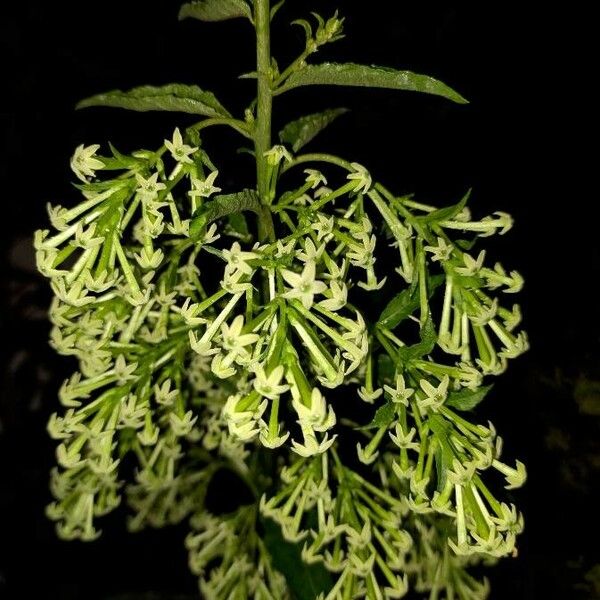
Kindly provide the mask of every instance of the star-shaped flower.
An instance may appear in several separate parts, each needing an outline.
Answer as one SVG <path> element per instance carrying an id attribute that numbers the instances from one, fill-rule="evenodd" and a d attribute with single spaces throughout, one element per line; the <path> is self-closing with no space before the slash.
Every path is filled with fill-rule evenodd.
<path id="1" fill-rule="evenodd" d="M 292 288 L 284 293 L 282 297 L 289 298 L 299 298 L 305 308 L 308 309 L 313 305 L 315 295 L 323 293 L 328 288 L 325 283 L 316 279 L 316 264 L 312 261 L 307 261 L 301 274 L 288 270 L 282 270 L 281 273 L 284 279 Z"/>
<path id="2" fill-rule="evenodd" d="M 214 186 L 215 179 L 220 171 L 216 170 L 211 172 L 205 180 L 202 180 L 192 177 L 192 184 L 193 188 L 187 194 L 193 198 L 200 197 L 208 198 L 214 193 L 221 191 L 221 188 Z"/>
<path id="3" fill-rule="evenodd" d="M 95 173 L 95 170 L 104 168 L 105 164 L 94 156 L 96 152 L 100 147 L 99 143 L 85 147 L 81 143 L 76 149 L 70 161 L 70 165 L 77 178 L 86 183 L 88 182 L 87 177 L 94 177 Z"/>
<path id="4" fill-rule="evenodd" d="M 197 151 L 199 147 L 192 147 L 183 143 L 183 140 L 179 128 L 174 129 L 172 141 L 164 140 L 165 145 L 175 160 L 180 163 L 186 163 L 190 164 L 194 162 L 190 157 L 190 155 Z"/>

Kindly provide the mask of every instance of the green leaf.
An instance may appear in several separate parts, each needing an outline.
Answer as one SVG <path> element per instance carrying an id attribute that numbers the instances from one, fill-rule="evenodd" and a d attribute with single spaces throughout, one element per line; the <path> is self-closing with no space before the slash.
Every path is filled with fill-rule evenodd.
<path id="1" fill-rule="evenodd" d="M 458 103 L 463 104 L 469 102 L 455 91 L 443 83 L 429 76 L 417 74 L 407 71 L 401 71 L 385 67 L 362 65 L 350 63 L 341 64 L 329 63 L 314 65 L 308 65 L 292 73 L 286 80 L 283 85 L 273 93 L 277 95 L 297 87 L 312 85 L 336 85 L 392 89 L 421 92 L 441 96 Z"/>
<path id="2" fill-rule="evenodd" d="M 279 138 L 281 142 L 290 145 L 295 153 L 308 143 L 319 133 L 332 123 L 335 119 L 349 111 L 345 108 L 338 108 L 336 109 L 331 109 L 318 113 L 307 115 L 289 123 L 279 132 Z"/>
<path id="3" fill-rule="evenodd" d="M 388 426 L 393 422 L 396 416 L 396 404 L 389 399 L 386 404 L 382 405 L 376 412 L 372 421 L 368 424 L 358 428 L 360 430 L 365 430 L 376 429 Z"/>
<path id="4" fill-rule="evenodd" d="M 458 410 L 463 411 L 471 410 L 481 402 L 492 388 L 492 384 L 474 389 L 463 389 L 457 392 L 451 392 L 445 402 L 445 405 L 455 408 Z"/>
<path id="5" fill-rule="evenodd" d="M 95 95 L 80 101 L 75 107 L 79 109 L 95 106 L 105 106 L 137 111 L 169 111 L 203 115 L 209 117 L 231 117 L 230 113 L 225 109 L 211 92 L 204 91 L 197 86 L 180 84 L 169 84 L 162 86 L 145 86 L 137 87 L 127 91 L 115 90 Z"/>
<path id="6" fill-rule="evenodd" d="M 376 325 L 381 328 L 392 329 L 415 312 L 420 307 L 419 290 L 417 285 L 413 284 L 394 297 L 383 310 Z M 428 292 L 430 299 L 434 292 L 445 280 L 445 276 L 440 274 L 428 278 Z"/>
<path id="7" fill-rule="evenodd" d="M 246 18 L 252 21 L 252 13 L 250 7 L 245 0 L 199 0 L 194 2 L 183 4 L 180 9 L 178 17 L 180 21 L 187 18 L 192 18 L 207 22 L 211 22 L 227 20 L 237 18 Z"/>
<path id="8" fill-rule="evenodd" d="M 189 236 L 193 240 L 198 240 L 203 234 L 205 227 L 217 219 L 230 215 L 244 211 L 249 210 L 256 212 L 260 212 L 260 200 L 255 190 L 249 189 L 245 189 L 237 193 L 213 196 L 215 197 L 200 207 L 195 213 L 190 224 Z"/>
<path id="9" fill-rule="evenodd" d="M 331 575 L 321 563 L 307 564 L 302 560 L 300 545 L 287 542 L 282 536 L 279 526 L 270 519 L 264 519 L 262 522 L 265 530 L 264 543 L 271 557 L 274 567 L 284 575 L 295 600 L 313 600 L 322 592 L 327 593 L 333 585 Z"/>
<path id="10" fill-rule="evenodd" d="M 430 225 L 434 225 L 444 221 L 451 220 L 463 210 L 472 193 L 470 188 L 460 201 L 454 205 L 440 209 L 435 210 L 423 216 L 416 217 L 416 220 L 421 223 Z"/>
<path id="11" fill-rule="evenodd" d="M 247 242 L 251 240 L 252 236 L 250 232 L 246 218 L 242 213 L 234 213 L 227 216 L 227 225 L 225 231 L 228 235 L 239 238 L 239 239 Z"/>
<path id="12" fill-rule="evenodd" d="M 421 340 L 420 342 L 411 346 L 402 347 L 398 349 L 397 354 L 400 361 L 404 364 L 414 360 L 420 359 L 433 351 L 437 340 L 437 334 L 430 314 L 421 328 L 420 334 Z"/>
<path id="13" fill-rule="evenodd" d="M 377 358 L 377 383 L 381 386 L 386 383 L 391 383 L 393 380 L 396 371 L 394 363 L 388 354 L 380 354 Z"/>
<path id="14" fill-rule="evenodd" d="M 441 491 L 445 486 L 447 474 L 447 470 L 452 468 L 455 455 L 449 437 L 452 427 L 444 418 L 439 415 L 431 414 L 427 421 L 429 427 L 434 434 L 439 444 L 435 455 L 437 476 L 437 483 L 438 491 Z"/>

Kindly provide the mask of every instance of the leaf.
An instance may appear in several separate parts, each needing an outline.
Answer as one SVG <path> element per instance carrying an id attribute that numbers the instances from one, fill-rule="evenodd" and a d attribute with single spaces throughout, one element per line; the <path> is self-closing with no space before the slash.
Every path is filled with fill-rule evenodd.
<path id="1" fill-rule="evenodd" d="M 372 421 L 368 424 L 358 428 L 358 430 L 365 430 L 376 429 L 388 426 L 393 422 L 396 416 L 396 406 L 394 402 L 389 399 L 386 404 L 382 405 L 376 412 Z"/>
<path id="2" fill-rule="evenodd" d="M 492 388 L 492 384 L 474 389 L 463 389 L 457 392 L 451 392 L 445 402 L 445 405 L 450 406 L 459 410 L 464 411 L 471 410 L 480 403 Z"/>
<path id="3" fill-rule="evenodd" d="M 137 87 L 127 91 L 115 90 L 95 95 L 80 101 L 75 107 L 79 109 L 95 106 L 105 106 L 137 111 L 169 111 L 203 115 L 209 117 L 231 117 L 230 113 L 225 109 L 211 92 L 204 91 L 195 85 L 175 84 L 169 84 L 162 86 L 145 86 Z"/>
<path id="4" fill-rule="evenodd" d="M 250 7 L 245 0 L 199 0 L 194 2 L 183 4 L 180 9 L 178 17 L 180 21 L 187 18 L 192 18 L 207 22 L 213 22 L 227 20 L 237 18 L 248 18 L 252 23 L 252 15 Z"/>
<path id="5" fill-rule="evenodd" d="M 250 233 L 246 218 L 242 213 L 234 213 L 227 216 L 227 226 L 225 231 L 228 235 L 239 238 L 239 239 L 247 242 L 251 240 L 252 236 Z"/>
<path id="6" fill-rule="evenodd" d="M 470 188 L 460 201 L 454 205 L 440 209 L 435 210 L 423 216 L 416 217 L 416 220 L 421 223 L 430 225 L 434 225 L 444 221 L 451 220 L 463 210 L 472 193 Z"/>
<path id="7" fill-rule="evenodd" d="M 392 329 L 418 309 L 420 304 L 418 286 L 413 284 L 394 297 L 387 305 L 382 312 L 376 325 L 381 328 Z M 428 290 L 429 297 L 430 299 L 434 292 L 445 280 L 445 275 L 436 275 L 428 278 Z"/>
<path id="8" fill-rule="evenodd" d="M 389 355 L 385 354 L 380 354 L 377 358 L 377 383 L 381 386 L 385 383 L 389 383 L 393 380 L 395 373 L 395 366 L 392 360 Z"/>
<path id="9" fill-rule="evenodd" d="M 398 349 L 397 354 L 400 361 L 405 364 L 414 360 L 420 359 L 430 353 L 431 353 L 435 346 L 437 339 L 437 334 L 430 314 L 421 328 L 420 334 L 421 338 L 420 342 L 411 346 L 403 347 Z"/>
<path id="10" fill-rule="evenodd" d="M 202 235 L 205 227 L 214 221 L 222 217 L 248 210 L 256 212 L 260 211 L 260 200 L 255 190 L 245 189 L 237 193 L 213 196 L 213 199 L 202 205 L 195 213 L 190 224 L 189 237 L 193 240 L 198 240 Z"/>
<path id="11" fill-rule="evenodd" d="M 455 455 L 449 439 L 449 435 L 452 427 L 444 418 L 439 415 L 431 414 L 427 421 L 428 426 L 435 435 L 439 445 L 435 455 L 437 476 L 437 484 L 438 492 L 445 488 L 447 474 L 447 470 L 452 468 Z"/>
<path id="12" fill-rule="evenodd" d="M 279 132 L 279 138 L 282 143 L 289 144 L 295 153 L 308 143 L 319 133 L 332 123 L 335 119 L 349 111 L 345 108 L 338 108 L 336 109 L 331 109 L 318 113 L 307 115 L 289 123 Z"/>
<path id="13" fill-rule="evenodd" d="M 361 87 L 382 88 L 421 92 L 441 96 L 458 103 L 463 104 L 469 102 L 455 91 L 443 83 L 429 76 L 417 74 L 409 71 L 401 71 L 385 67 L 362 65 L 351 63 L 338 64 L 332 63 L 324 63 L 316 65 L 308 65 L 292 73 L 281 86 L 273 93 L 277 95 L 297 87 L 312 85 L 339 85 Z"/>
<path id="14" fill-rule="evenodd" d="M 266 519 L 262 521 L 265 531 L 263 540 L 272 560 L 274 567 L 284 575 L 294 598 L 298 600 L 313 600 L 322 592 L 327 593 L 333 585 L 331 575 L 322 564 L 307 564 L 302 560 L 300 545 L 287 542 L 282 536 L 279 526 L 270 519 Z"/>

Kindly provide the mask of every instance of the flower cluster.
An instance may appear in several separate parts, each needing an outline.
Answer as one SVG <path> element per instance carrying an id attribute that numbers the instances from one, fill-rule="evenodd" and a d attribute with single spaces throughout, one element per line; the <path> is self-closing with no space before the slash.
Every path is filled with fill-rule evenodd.
<path id="1" fill-rule="evenodd" d="M 485 252 L 472 249 L 478 237 L 507 232 L 513 222 L 504 212 L 473 221 L 464 200 L 443 210 L 390 194 L 360 163 L 343 163 L 341 175 L 305 168 L 296 187 L 282 194 L 278 186 L 299 163 L 280 145 L 267 152 L 270 181 L 268 212 L 272 234 L 251 240 L 243 211 L 252 210 L 264 219 L 249 191 L 219 196 L 218 175 L 193 128 L 183 136 L 177 128 L 160 150 L 98 156 L 99 146 L 78 147 L 71 162 L 85 200 L 74 208 L 48 207 L 54 234 L 46 230 L 35 233 L 38 269 L 52 281 L 51 343 L 58 352 L 78 358 L 79 370 L 63 383 L 59 395 L 65 411 L 52 416 L 47 429 L 59 443 L 48 512 L 63 538 L 95 539 L 97 518 L 119 505 L 122 486 L 132 511 L 130 529 L 178 522 L 190 515 L 190 565 L 206 598 L 287 598 L 285 578 L 276 570 L 256 527 L 257 520 L 275 520 L 288 544 L 301 544 L 303 562 L 322 565 L 334 578 L 322 598 L 402 598 L 411 587 L 432 597 L 484 598 L 488 583 L 475 581 L 465 569 L 475 562 L 512 554 L 524 520 L 514 505 L 497 499 L 486 472 L 499 471 L 509 490 L 521 486 L 526 476 L 522 462 L 513 467 L 501 460 L 502 442 L 491 424 L 478 424 L 472 411 L 489 390 L 485 378 L 503 372 L 509 360 L 527 350 L 527 334 L 518 331 L 519 306 L 505 307 L 498 296 L 518 292 L 523 283 L 519 273 L 485 265 Z M 211 514 L 206 506 L 206 489 L 219 469 L 229 469 L 251 485 L 257 501 L 226 515 Z M 120 480 L 120 461 L 128 454 L 137 462 L 134 482 Z M 276 452 L 268 475 L 261 471 L 259 456 Z M 320 25 L 320 36 L 337 35 L 334 22 Z M 99 175 L 111 171 L 119 174 L 102 180 Z M 454 239 L 457 231 L 472 239 Z"/>

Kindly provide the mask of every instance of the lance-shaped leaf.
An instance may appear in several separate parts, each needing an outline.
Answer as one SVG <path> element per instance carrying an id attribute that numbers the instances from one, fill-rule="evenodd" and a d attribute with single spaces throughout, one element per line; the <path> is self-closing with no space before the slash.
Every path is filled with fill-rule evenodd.
<path id="1" fill-rule="evenodd" d="M 380 328 L 392 329 L 415 312 L 420 307 L 420 299 L 418 286 L 415 283 L 401 292 L 393 298 L 383 310 L 376 325 Z M 435 275 L 428 278 L 428 297 L 431 298 L 436 289 L 445 281 L 445 275 Z"/>
<path id="2" fill-rule="evenodd" d="M 470 188 L 460 201 L 454 205 L 440 209 L 435 210 L 423 216 L 416 217 L 417 221 L 421 223 L 425 223 L 431 226 L 436 225 L 444 221 L 450 220 L 457 216 L 464 208 L 471 195 L 471 191 Z"/>
<path id="3" fill-rule="evenodd" d="M 484 399 L 488 392 L 492 389 L 492 385 L 480 387 L 473 389 L 462 389 L 456 392 L 451 392 L 445 402 L 445 406 L 450 406 L 459 410 L 464 411 L 472 410 L 474 408 Z"/>
<path id="4" fill-rule="evenodd" d="M 279 138 L 281 142 L 290 145 L 295 153 L 307 144 L 338 117 L 347 112 L 349 109 L 341 108 L 331 109 L 318 113 L 307 115 L 289 123 L 279 132 Z"/>
<path id="5" fill-rule="evenodd" d="M 213 93 L 205 91 L 194 85 L 174 84 L 169 84 L 162 86 L 145 86 L 137 87 L 127 91 L 115 90 L 95 95 L 80 101 L 75 108 L 85 108 L 95 106 L 105 106 L 137 111 L 164 111 L 181 112 L 212 117 L 231 117 L 230 113 L 226 110 L 216 98 Z"/>
<path id="6" fill-rule="evenodd" d="M 260 212 L 260 201 L 256 191 L 249 189 L 245 189 L 239 192 L 231 194 L 218 195 L 204 204 L 197 210 L 192 219 L 190 226 L 190 238 L 194 240 L 198 239 L 202 234 L 207 225 L 220 218 L 245 211 Z"/>
<path id="7" fill-rule="evenodd" d="M 313 85 L 329 85 L 382 88 L 421 92 L 441 96 L 458 103 L 467 103 L 468 101 L 447 85 L 431 77 L 407 71 L 401 71 L 386 67 L 372 66 L 349 63 L 342 64 L 328 63 L 314 65 L 308 65 L 292 73 L 274 93 L 276 95 L 297 87 Z"/>
<path id="8" fill-rule="evenodd" d="M 252 15 L 250 7 L 245 0 L 200 0 L 193 2 L 184 4 L 180 9 L 178 17 L 180 21 L 186 18 L 192 18 L 207 22 L 211 22 L 227 20 L 237 18 L 247 18 L 252 22 Z"/>

